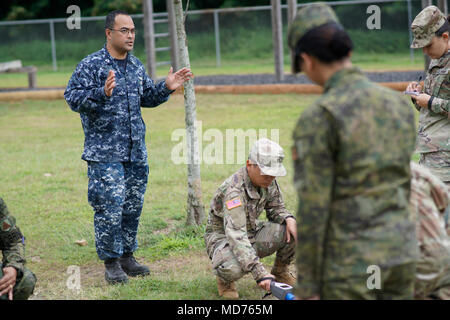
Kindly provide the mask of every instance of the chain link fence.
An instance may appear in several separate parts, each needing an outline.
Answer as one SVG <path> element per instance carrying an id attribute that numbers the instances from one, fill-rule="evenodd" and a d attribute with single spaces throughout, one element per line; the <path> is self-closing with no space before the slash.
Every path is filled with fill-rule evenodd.
<path id="1" fill-rule="evenodd" d="M 273 53 L 270 6 L 258 7 L 189 11 L 186 23 L 186 27 L 191 64 L 193 68 L 206 67 L 220 74 L 226 67 L 244 68 L 249 65 L 262 64 L 273 65 Z M 2 37 L 0 44 L 0 62 L 22 59 L 23 65 L 35 65 L 41 69 L 58 70 L 72 70 L 82 58 L 100 49 L 105 44 L 104 23 L 105 17 L 81 17 L 81 29 L 69 30 L 66 24 L 66 18 L 39 20 L 0 22 L 0 30 Z M 350 1 L 330 2 L 344 27 L 348 30 L 354 42 L 356 62 L 371 59 L 383 59 L 383 54 L 392 54 L 413 55 L 409 48 L 411 37 L 409 26 L 412 20 L 422 9 L 421 0 L 389 0 L 369 1 Z M 154 21 L 165 20 L 155 23 L 155 34 L 161 35 L 156 38 L 156 59 L 158 64 L 165 61 L 170 61 L 170 40 L 168 36 L 167 13 L 154 13 Z M 145 64 L 145 53 L 143 15 L 132 15 L 137 30 L 134 54 Z M 290 58 L 287 43 L 288 14 L 287 5 L 283 5 L 282 10 L 285 65 L 289 65 Z M 380 10 L 379 29 L 369 29 L 375 18 L 368 11 L 369 5 L 376 5 Z M 305 4 L 298 4 L 299 8 Z M 421 57 L 421 52 L 416 54 Z"/>

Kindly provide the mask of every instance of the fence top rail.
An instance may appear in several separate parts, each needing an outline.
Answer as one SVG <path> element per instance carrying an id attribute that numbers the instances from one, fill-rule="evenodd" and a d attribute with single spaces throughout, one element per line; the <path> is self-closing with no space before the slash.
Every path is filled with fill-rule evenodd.
<path id="1" fill-rule="evenodd" d="M 245 12 L 248 11 L 257 11 L 270 10 L 272 6 L 267 6 L 240 7 L 230 8 L 213 9 L 193 10 L 188 10 L 189 15 L 203 14 L 220 13 Z M 0 21 L 0 26 L 32 24 L 43 24 L 65 22 L 68 17 L 63 18 L 39 19 L 7 21 Z M 413 0 L 350 0 L 346 1 L 325 1 L 328 5 L 333 6 L 341 5 L 364 4 L 389 3 L 394 2 L 408 2 Z M 80 21 L 104 21 L 107 16 L 96 16 L 94 17 L 80 17 Z M 160 13 L 154 13 L 153 18 L 168 17 L 168 12 L 162 12 Z M 134 18 L 143 18 L 144 14 L 131 14 L 130 16 Z M 309 3 L 305 3 L 301 4 L 297 4 L 297 7 L 301 7 L 311 4 Z M 286 4 L 281 6 L 283 8 L 289 7 Z"/>

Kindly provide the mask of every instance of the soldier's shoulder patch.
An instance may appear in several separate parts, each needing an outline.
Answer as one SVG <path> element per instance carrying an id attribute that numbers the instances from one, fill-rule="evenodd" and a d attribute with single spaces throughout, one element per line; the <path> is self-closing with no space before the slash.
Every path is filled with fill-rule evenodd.
<path id="1" fill-rule="evenodd" d="M 4 220 L 6 221 L 3 221 L 1 227 L 4 232 L 9 230 L 11 227 L 11 225 L 8 220 Z"/>
<path id="2" fill-rule="evenodd" d="M 234 208 L 238 207 L 242 205 L 241 201 L 239 197 L 232 199 L 226 202 L 227 209 L 230 210 Z"/>

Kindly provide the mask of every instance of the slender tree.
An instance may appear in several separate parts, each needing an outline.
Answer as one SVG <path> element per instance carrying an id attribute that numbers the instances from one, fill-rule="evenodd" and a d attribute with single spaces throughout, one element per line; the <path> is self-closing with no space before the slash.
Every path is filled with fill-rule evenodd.
<path id="1" fill-rule="evenodd" d="M 205 215 L 202 200 L 200 168 L 199 145 L 197 133 L 196 118 L 196 104 L 194 83 L 192 79 L 184 84 L 185 114 L 187 148 L 188 170 L 188 187 L 187 210 L 187 225 L 198 225 L 202 224 Z M 175 13 L 177 39 L 179 54 L 179 64 L 180 68 L 186 67 L 190 68 L 190 63 L 186 37 L 185 27 L 184 23 L 185 19 L 183 12 L 182 0 L 173 0 Z"/>

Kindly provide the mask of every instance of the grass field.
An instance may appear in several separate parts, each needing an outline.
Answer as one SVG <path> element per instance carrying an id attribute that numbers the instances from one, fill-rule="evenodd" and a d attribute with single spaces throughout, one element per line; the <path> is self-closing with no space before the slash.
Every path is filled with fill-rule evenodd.
<path id="1" fill-rule="evenodd" d="M 204 249 L 203 237 L 204 227 L 185 227 L 186 212 L 186 165 L 174 165 L 170 158 L 172 148 L 179 142 L 171 141 L 171 133 L 178 128 L 184 128 L 184 103 L 181 95 L 175 95 L 165 104 L 155 109 L 143 109 L 143 116 L 147 126 L 147 146 L 149 151 L 150 175 L 138 236 L 140 248 L 136 253 L 138 260 L 150 266 L 153 274 L 149 277 L 131 280 L 127 286 L 108 286 L 104 280 L 104 267 L 96 256 L 93 227 L 93 212 L 87 201 L 86 163 L 80 159 L 83 145 L 83 134 L 78 114 L 71 111 L 63 100 L 45 101 L 28 101 L 12 103 L 0 102 L 0 195 L 6 202 L 26 238 L 28 267 L 36 273 L 38 281 L 33 299 L 218 299 L 215 279 L 210 269 L 210 263 Z M 286 153 L 285 163 L 289 175 L 278 180 L 283 192 L 287 208 L 295 213 L 296 201 L 292 182 L 293 176 L 290 148 L 292 143 L 291 133 L 299 114 L 317 97 L 292 95 L 197 95 L 197 117 L 202 123 L 203 132 L 213 127 L 224 133 L 226 128 L 243 129 L 270 129 L 279 129 L 279 140 Z M 220 183 L 239 168 L 242 164 L 224 165 L 210 165 L 202 164 L 202 179 L 203 201 L 207 212 L 213 194 Z M 236 283 L 242 299 L 259 299 L 264 295 L 249 275 Z M 79 266 L 81 273 L 81 291 L 68 290 L 66 283 L 70 276 L 67 272 L 69 266 Z M 274 257 L 267 257 L 263 261 L 269 270 Z M 75 241 L 86 238 L 88 246 L 78 246 Z"/>
<path id="2" fill-rule="evenodd" d="M 217 68 L 215 60 L 204 60 L 196 62 L 195 60 L 191 63 L 191 67 L 196 76 L 209 75 L 232 74 L 258 74 L 263 73 L 274 74 L 274 63 L 272 57 L 267 59 L 241 60 L 223 60 L 221 66 Z M 366 71 L 372 71 L 419 70 L 423 69 L 424 64 L 422 55 L 416 52 L 412 61 L 408 53 L 400 54 L 385 54 L 381 55 L 373 53 L 354 54 L 352 61 L 355 65 Z M 65 87 L 75 67 L 78 62 L 74 62 L 73 65 L 68 65 L 60 66 L 56 72 L 52 71 L 52 67 L 49 65 L 38 67 L 37 84 L 40 87 Z M 27 74 L 6 74 L 4 73 L 0 75 L 0 88 L 23 87 L 28 87 L 28 82 Z M 168 65 L 157 68 L 157 77 L 165 77 L 169 69 Z M 290 73 L 290 66 L 286 63 L 284 69 L 286 74 Z M 284 62 L 288 63 L 288 58 L 286 57 Z"/>

